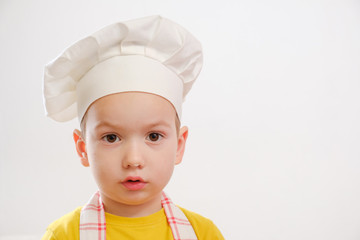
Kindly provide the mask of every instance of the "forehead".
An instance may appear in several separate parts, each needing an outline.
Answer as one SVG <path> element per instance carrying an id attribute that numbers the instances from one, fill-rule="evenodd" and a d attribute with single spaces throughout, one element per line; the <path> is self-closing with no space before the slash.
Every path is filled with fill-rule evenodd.
<path id="1" fill-rule="evenodd" d="M 155 121 L 159 120 L 166 121 L 173 121 L 176 116 L 176 112 L 174 107 L 169 101 L 162 97 L 154 94 L 141 92 L 122 92 L 124 93 L 119 93 L 108 95 L 97 100 L 90 106 L 85 117 L 87 122 L 91 119 L 97 121 L 101 121 L 105 119 L 108 121 L 131 121 L 139 123 L 149 121 Z"/>

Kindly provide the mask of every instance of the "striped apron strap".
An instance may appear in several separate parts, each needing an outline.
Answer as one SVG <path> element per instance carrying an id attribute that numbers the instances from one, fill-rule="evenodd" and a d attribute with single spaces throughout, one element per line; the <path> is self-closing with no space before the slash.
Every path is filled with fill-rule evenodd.
<path id="1" fill-rule="evenodd" d="M 193 228 L 191 224 L 188 220 L 183 212 L 176 205 L 172 203 L 171 199 L 163 192 L 162 193 L 162 198 L 161 202 L 166 214 L 167 220 L 171 228 L 174 239 L 175 240 L 197 240 L 197 238 Z"/>
<path id="2" fill-rule="evenodd" d="M 80 233 L 80 240 L 106 240 L 106 230 L 105 213 L 102 201 L 101 200 L 100 193 L 96 192 L 82 209 L 80 215 L 80 223 L 79 227 Z"/>

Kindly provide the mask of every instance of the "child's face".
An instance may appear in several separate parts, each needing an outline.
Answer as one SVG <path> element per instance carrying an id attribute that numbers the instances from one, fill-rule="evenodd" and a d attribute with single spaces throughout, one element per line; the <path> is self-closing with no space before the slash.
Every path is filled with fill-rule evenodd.
<path id="1" fill-rule="evenodd" d="M 88 110 L 86 118 L 86 138 L 84 142 L 78 131 L 74 131 L 74 136 L 78 152 L 82 159 L 83 165 L 90 166 L 98 186 L 107 212 L 123 216 L 128 215 L 128 209 L 138 208 L 135 212 L 139 212 L 143 215 L 150 214 L 161 209 L 160 199 L 162 191 L 170 179 L 175 165 L 181 162 L 187 136 L 187 128 L 183 126 L 178 135 L 175 123 L 176 114 L 172 105 L 165 99 L 156 95 L 136 92 L 120 93 L 106 96 L 94 102 Z"/>

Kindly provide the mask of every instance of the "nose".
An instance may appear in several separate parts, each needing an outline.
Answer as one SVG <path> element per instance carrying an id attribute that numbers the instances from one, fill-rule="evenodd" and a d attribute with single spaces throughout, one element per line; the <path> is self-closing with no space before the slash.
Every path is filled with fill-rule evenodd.
<path id="1" fill-rule="evenodd" d="M 141 144 L 134 140 L 127 142 L 124 147 L 123 150 L 124 156 L 123 154 L 123 159 L 122 163 L 124 168 L 143 168 L 144 166 L 144 161 L 141 146 Z"/>

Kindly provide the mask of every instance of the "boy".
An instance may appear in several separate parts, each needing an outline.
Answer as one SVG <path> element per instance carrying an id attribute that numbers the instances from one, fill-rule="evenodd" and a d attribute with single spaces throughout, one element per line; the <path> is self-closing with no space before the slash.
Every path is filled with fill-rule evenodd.
<path id="1" fill-rule="evenodd" d="M 221 233 L 211 221 L 199 215 L 174 205 L 166 194 L 162 191 L 170 179 L 175 165 L 182 161 L 188 132 L 187 127 L 180 127 L 181 109 L 182 101 L 201 70 L 202 62 L 202 52 L 200 43 L 189 33 L 179 25 L 158 16 L 154 16 L 111 25 L 76 43 L 46 67 L 44 81 L 44 98 L 48 116 L 60 122 L 69 120 L 77 116 L 80 121 L 81 131 L 75 129 L 73 134 L 77 152 L 83 166 L 91 168 L 99 189 L 84 207 L 79 208 L 56 221 L 49 226 L 43 239 L 183 239 L 223 239 Z"/>

